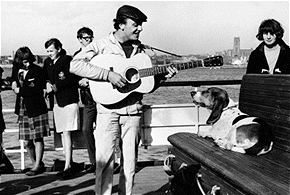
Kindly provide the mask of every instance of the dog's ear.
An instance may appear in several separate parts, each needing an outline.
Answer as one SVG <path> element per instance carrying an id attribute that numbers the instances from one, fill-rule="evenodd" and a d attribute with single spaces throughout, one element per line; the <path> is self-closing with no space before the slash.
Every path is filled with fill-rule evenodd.
<path id="1" fill-rule="evenodd" d="M 228 95 L 226 91 L 222 89 L 214 87 L 212 87 L 211 89 L 210 87 L 211 97 L 215 98 L 214 99 L 213 104 L 211 110 L 212 110 L 211 114 L 208 119 L 206 123 L 211 125 L 217 122 L 220 118 L 224 108 L 229 105 L 229 99 Z"/>
<path id="2" fill-rule="evenodd" d="M 218 121 L 220 119 L 222 111 L 223 111 L 224 105 L 224 99 L 220 97 L 219 97 L 215 99 L 212 107 L 212 111 L 209 117 L 206 122 L 209 125 L 211 125 Z"/>

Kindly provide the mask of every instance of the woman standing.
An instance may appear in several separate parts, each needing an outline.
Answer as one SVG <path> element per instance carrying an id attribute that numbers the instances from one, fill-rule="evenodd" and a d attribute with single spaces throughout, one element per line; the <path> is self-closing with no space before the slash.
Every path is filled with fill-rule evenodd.
<path id="1" fill-rule="evenodd" d="M 26 175 L 31 176 L 39 174 L 45 171 L 45 167 L 42 160 L 44 152 L 44 142 L 43 137 L 50 135 L 49 127 L 47 106 L 45 101 L 44 94 L 45 85 L 46 79 L 46 75 L 44 70 L 38 65 L 34 64 L 35 58 L 31 50 L 27 47 L 20 47 L 16 52 L 15 57 L 13 62 L 12 83 L 12 88 L 17 95 L 17 99 L 15 109 L 15 113 L 18 114 L 19 130 L 19 139 L 24 140 L 25 146 L 32 162 L 33 166 L 30 171 L 27 172 Z"/>
<path id="2" fill-rule="evenodd" d="M 62 144 L 64 149 L 65 157 L 65 164 L 64 169 L 56 174 L 64 178 L 68 178 L 73 175 L 72 165 L 73 161 L 72 156 L 73 152 L 72 147 L 71 131 L 74 131 L 78 129 L 78 114 L 79 109 L 78 104 L 79 101 L 78 86 L 79 77 L 69 72 L 71 57 L 66 55 L 66 51 L 62 48 L 62 44 L 57 38 L 52 38 L 45 43 L 45 47 L 49 57 L 44 61 L 44 67 L 48 74 L 48 80 L 46 86 L 47 92 L 49 93 L 49 97 L 54 99 L 53 111 L 54 115 L 54 119 L 57 133 L 62 133 Z"/>
<path id="3" fill-rule="evenodd" d="M 279 22 L 273 19 L 267 19 L 262 22 L 258 30 L 258 35 L 257 33 L 256 38 L 262 42 L 250 55 L 246 73 L 259 74 L 290 74 L 290 49 L 288 45 L 282 40 L 284 34 L 284 30 Z"/>

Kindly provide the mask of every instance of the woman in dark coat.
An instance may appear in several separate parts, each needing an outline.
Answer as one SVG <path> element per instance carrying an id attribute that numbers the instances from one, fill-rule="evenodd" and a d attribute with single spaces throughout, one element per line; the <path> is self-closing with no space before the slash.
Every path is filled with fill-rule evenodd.
<path id="1" fill-rule="evenodd" d="M 64 169 L 56 174 L 64 179 L 68 178 L 74 174 L 72 167 L 73 160 L 72 155 L 73 154 L 71 132 L 77 130 L 78 130 L 78 123 L 79 109 L 78 105 L 79 99 L 78 85 L 79 77 L 69 72 L 70 67 L 70 63 L 73 57 L 66 55 L 66 51 L 62 47 L 61 43 L 57 38 L 52 38 L 45 43 L 45 47 L 49 57 L 44 61 L 44 68 L 48 74 L 48 78 L 46 88 L 50 98 L 53 98 L 54 102 L 53 109 L 54 119 L 57 133 L 61 133 L 62 139 L 62 144 L 64 149 L 65 157 L 65 164 Z"/>
<path id="2" fill-rule="evenodd" d="M 267 19 L 262 22 L 259 28 L 258 33 L 256 36 L 258 40 L 263 41 L 251 54 L 249 58 L 247 69 L 246 73 L 259 74 L 290 74 L 290 49 L 288 45 L 282 40 L 284 32 L 284 30 L 279 22 L 273 19 Z"/>
<path id="3" fill-rule="evenodd" d="M 50 135 L 48 117 L 48 112 L 47 107 L 44 96 L 44 92 L 46 79 L 46 74 L 41 66 L 34 64 L 35 58 L 31 51 L 28 47 L 20 47 L 16 52 L 13 63 L 12 81 L 12 88 L 17 95 L 17 100 L 15 108 L 15 113 L 18 114 L 19 130 L 19 140 L 25 140 L 25 146 L 33 164 L 31 170 L 26 173 L 29 176 L 36 175 L 41 173 L 45 171 L 45 167 L 42 160 L 44 152 L 44 142 L 43 137 Z"/>

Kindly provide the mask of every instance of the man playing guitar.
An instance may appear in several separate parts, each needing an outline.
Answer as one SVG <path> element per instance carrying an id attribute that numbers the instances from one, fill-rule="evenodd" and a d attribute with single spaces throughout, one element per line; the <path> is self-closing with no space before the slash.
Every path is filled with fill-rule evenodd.
<path id="1" fill-rule="evenodd" d="M 143 93 L 133 92 L 121 100 L 113 104 L 102 104 L 97 101 L 97 123 L 95 132 L 96 148 L 96 173 L 95 194 L 112 194 L 114 159 L 116 144 L 115 140 L 120 136 L 121 160 L 121 165 L 119 187 L 119 194 L 132 194 L 139 141 L 140 123 L 141 119 L 142 105 L 141 101 L 143 97 Z M 75 56 L 71 62 L 70 72 L 80 76 L 85 77 L 98 82 L 110 82 L 114 88 L 122 89 L 128 85 L 128 81 L 120 74 L 111 69 L 103 68 L 97 64 L 92 63 L 94 57 L 104 54 L 113 54 L 125 58 L 130 58 L 139 53 L 144 53 L 144 46 L 140 43 L 139 38 L 141 31 L 143 30 L 142 23 L 147 21 L 147 16 L 138 9 L 132 6 L 124 5 L 118 9 L 114 23 L 115 31 L 111 33 L 107 36 L 96 41 L 96 39 L 83 50 Z M 173 76 L 178 72 L 176 68 L 168 66 L 166 74 L 155 76 L 155 85 L 152 91 L 158 88 L 161 82 Z M 106 91 L 98 91 L 98 93 L 106 93 Z"/>

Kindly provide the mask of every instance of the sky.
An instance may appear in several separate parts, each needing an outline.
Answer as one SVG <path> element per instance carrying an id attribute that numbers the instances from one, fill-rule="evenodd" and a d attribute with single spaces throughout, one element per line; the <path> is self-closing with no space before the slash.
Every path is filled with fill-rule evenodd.
<path id="1" fill-rule="evenodd" d="M 259 26 L 263 20 L 271 18 L 275 19 L 281 23 L 285 31 L 283 39 L 289 46 L 289 1 L 214 1 L 1 1 L 1 55 L 12 55 L 19 47 L 28 46 L 35 55 L 47 55 L 43 44 L 50 38 L 58 38 L 69 55 L 72 55 L 75 51 L 79 49 L 80 45 L 76 37 L 76 33 L 78 29 L 85 26 L 91 28 L 94 32 L 95 39 L 101 38 L 109 34 L 113 30 L 113 20 L 119 7 L 126 4 L 137 7 L 148 16 L 147 23 L 143 23 L 143 32 L 141 32 L 140 39 L 143 43 L 162 50 L 179 55 L 198 54 L 213 54 L 218 51 L 222 51 L 233 48 L 233 43 L 234 37 L 240 37 L 241 45 L 241 49 L 246 49 L 255 48 L 260 42 L 255 37 L 258 31 Z M 156 52 L 158 55 L 163 53 Z"/>

